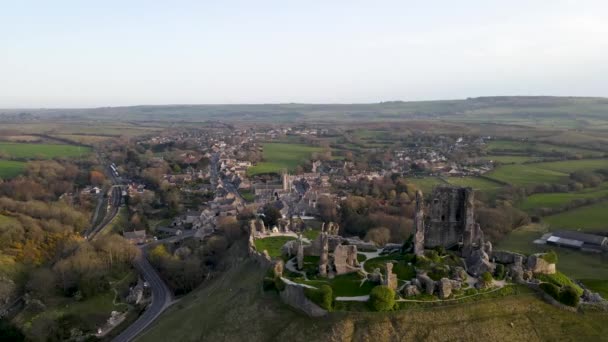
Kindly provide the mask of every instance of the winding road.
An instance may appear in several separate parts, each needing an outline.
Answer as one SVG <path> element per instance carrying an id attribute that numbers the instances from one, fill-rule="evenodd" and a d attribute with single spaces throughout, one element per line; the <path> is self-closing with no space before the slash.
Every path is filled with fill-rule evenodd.
<path id="1" fill-rule="evenodd" d="M 131 341 L 145 329 L 166 309 L 172 304 L 172 295 L 170 290 L 154 269 L 145 256 L 145 252 L 142 247 L 142 252 L 134 261 L 134 265 L 143 277 L 148 283 L 152 291 L 152 303 L 138 319 L 112 340 L 115 342 L 126 342 Z"/>

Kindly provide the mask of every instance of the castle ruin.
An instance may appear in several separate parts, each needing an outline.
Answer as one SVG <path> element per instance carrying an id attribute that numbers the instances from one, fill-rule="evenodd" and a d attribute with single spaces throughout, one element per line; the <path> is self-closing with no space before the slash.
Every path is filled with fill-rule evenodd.
<path id="1" fill-rule="evenodd" d="M 441 246 L 449 249 L 462 243 L 463 255 L 469 255 L 473 248 L 483 245 L 483 238 L 481 230 L 474 220 L 474 191 L 470 188 L 441 186 L 435 188 L 432 194 L 427 216 L 424 211 L 424 201 L 422 192 L 417 191 L 416 196 L 414 250 L 417 255 L 422 255 L 425 248 L 429 249 Z"/>

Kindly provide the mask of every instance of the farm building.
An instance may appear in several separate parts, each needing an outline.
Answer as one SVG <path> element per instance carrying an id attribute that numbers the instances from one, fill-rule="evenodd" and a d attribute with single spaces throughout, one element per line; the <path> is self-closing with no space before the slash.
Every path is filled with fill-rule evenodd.
<path id="1" fill-rule="evenodd" d="M 144 230 L 138 230 L 140 231 L 124 232 L 123 231 L 123 235 L 125 239 L 134 244 L 141 244 L 146 242 L 146 231 Z"/>
<path id="2" fill-rule="evenodd" d="M 546 243 L 563 247 L 568 247 L 590 252 L 599 252 L 608 251 L 608 237 L 604 236 L 573 231 L 557 231 L 550 233 L 546 240 Z"/>

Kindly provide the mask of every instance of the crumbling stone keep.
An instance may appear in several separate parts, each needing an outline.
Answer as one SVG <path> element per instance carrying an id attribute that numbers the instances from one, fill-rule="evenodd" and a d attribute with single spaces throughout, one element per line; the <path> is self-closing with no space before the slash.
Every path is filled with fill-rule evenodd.
<path id="1" fill-rule="evenodd" d="M 474 220 L 474 191 L 470 188 L 453 187 L 443 186 L 434 188 L 428 213 L 425 217 L 424 208 L 424 201 L 421 191 L 416 192 L 416 206 L 414 222 L 415 226 L 414 245 L 414 253 L 422 256 L 425 248 L 433 248 L 439 246 L 450 248 L 462 242 L 463 250 L 463 256 L 466 257 L 472 253 L 475 248 L 483 248 L 483 233 Z"/>
<path id="2" fill-rule="evenodd" d="M 357 260 L 357 247 L 353 245 L 339 245 L 335 247 L 333 255 L 334 263 L 335 270 L 337 275 L 339 275 L 358 271 L 359 264 Z"/>
<path id="3" fill-rule="evenodd" d="M 319 275 L 322 277 L 327 277 L 328 271 L 329 252 L 328 239 L 328 235 L 324 232 L 323 232 L 318 236 L 320 236 L 321 248 L 321 250 L 319 262 Z"/>
<path id="4" fill-rule="evenodd" d="M 415 228 L 414 243 L 414 253 L 419 256 L 424 255 L 425 229 L 424 224 L 424 209 L 423 196 L 421 191 L 416 191 L 416 200 L 415 215 L 414 224 Z"/>

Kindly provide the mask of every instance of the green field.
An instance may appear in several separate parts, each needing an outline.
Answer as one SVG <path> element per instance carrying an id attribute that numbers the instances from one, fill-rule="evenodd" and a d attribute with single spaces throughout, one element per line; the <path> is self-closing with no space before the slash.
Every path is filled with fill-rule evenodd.
<path id="1" fill-rule="evenodd" d="M 599 157 L 604 155 L 604 152 L 580 148 L 567 146 L 559 146 L 545 143 L 526 141 L 497 140 L 489 142 L 486 149 L 490 152 L 499 151 L 512 151 L 520 153 L 532 154 L 555 153 L 561 153 L 574 156 L 576 155 L 584 157 Z"/>
<path id="2" fill-rule="evenodd" d="M 531 156 L 511 155 L 489 155 L 481 158 L 479 159 L 487 160 L 491 160 L 495 162 L 498 162 L 506 164 L 520 164 L 529 161 L 537 159 L 537 158 Z"/>
<path id="3" fill-rule="evenodd" d="M 285 236 L 276 236 L 274 237 L 268 237 L 259 239 L 255 239 L 254 243 L 257 251 L 261 253 L 266 250 L 271 257 L 281 257 L 281 247 L 287 242 L 291 240 L 295 240 L 295 237 Z"/>
<path id="4" fill-rule="evenodd" d="M 550 225 L 554 229 L 566 229 L 579 230 L 589 232 L 608 232 L 608 216 L 607 203 L 602 202 L 591 205 L 582 207 L 554 215 L 545 217 L 544 221 Z"/>
<path id="5" fill-rule="evenodd" d="M 601 169 L 608 169 L 608 159 L 588 159 L 584 160 L 573 160 L 541 163 L 533 164 L 534 166 L 542 169 L 555 171 L 565 173 L 572 173 L 578 171 L 593 171 Z"/>
<path id="6" fill-rule="evenodd" d="M 252 175 L 268 173 L 279 173 L 283 170 L 294 171 L 297 166 L 303 163 L 311 158 L 312 153 L 321 151 L 321 148 L 299 144 L 281 143 L 263 143 L 263 161 L 248 169 L 248 175 L 252 176 Z"/>
<path id="7" fill-rule="evenodd" d="M 538 164 L 511 164 L 501 166 L 490 172 L 486 175 L 489 177 L 497 180 L 515 185 L 529 185 L 545 183 L 560 183 L 565 181 L 568 179 L 569 175 L 562 172 L 554 171 L 540 168 L 536 166 Z"/>
<path id="8" fill-rule="evenodd" d="M 59 157 L 78 157 L 87 155 L 92 150 L 88 147 L 60 144 L 40 144 L 18 143 L 0 143 L 0 154 L 6 158 L 26 158 L 47 159 Z"/>
<path id="9" fill-rule="evenodd" d="M 532 242 L 536 239 L 539 239 L 544 233 L 548 232 L 548 228 L 541 225 L 533 224 L 516 229 L 512 232 L 504 239 L 497 244 L 495 250 L 508 250 L 528 254 L 543 252 L 550 250 L 555 250 L 558 255 L 558 262 L 557 266 L 558 270 L 571 277 L 578 279 L 608 279 L 608 257 L 594 254 L 589 254 L 574 250 L 544 245 L 537 245 Z"/>
<path id="10" fill-rule="evenodd" d="M 608 183 L 603 183 L 600 187 L 584 189 L 584 190 L 576 192 L 560 193 L 540 193 L 529 196 L 521 203 L 517 206 L 521 209 L 528 211 L 543 208 L 551 208 L 549 209 L 559 208 L 575 200 L 592 199 L 606 197 L 608 196 Z"/>
<path id="11" fill-rule="evenodd" d="M 8 179 L 14 177 L 18 175 L 25 170 L 26 163 L 16 161 L 0 160 L 0 179 Z"/>
<path id="12" fill-rule="evenodd" d="M 420 178 L 408 178 L 407 181 L 413 184 L 424 193 L 431 193 L 433 188 L 438 185 L 445 185 L 446 183 L 439 178 L 437 177 L 424 177 Z"/>
<path id="13" fill-rule="evenodd" d="M 546 183 L 561 183 L 567 180 L 570 173 L 577 171 L 592 171 L 608 168 L 608 159 L 584 159 L 582 160 L 573 160 L 527 164 L 518 164 L 504 165 L 499 167 L 487 174 L 487 176 L 495 179 L 515 185 L 528 185 Z"/>
<path id="14" fill-rule="evenodd" d="M 498 189 L 502 187 L 502 185 L 496 182 L 482 178 L 476 177 L 449 177 L 445 179 L 451 184 L 456 186 L 469 187 L 473 188 L 474 190 L 483 191 L 490 191 Z"/>

